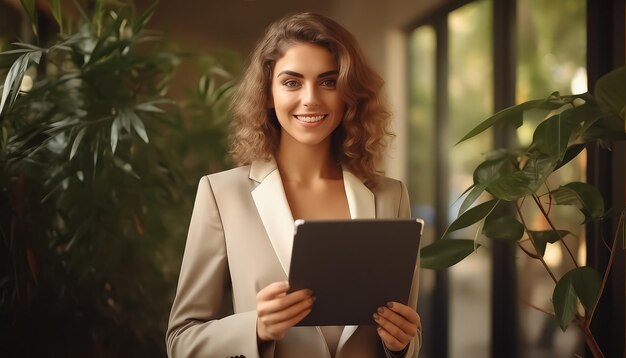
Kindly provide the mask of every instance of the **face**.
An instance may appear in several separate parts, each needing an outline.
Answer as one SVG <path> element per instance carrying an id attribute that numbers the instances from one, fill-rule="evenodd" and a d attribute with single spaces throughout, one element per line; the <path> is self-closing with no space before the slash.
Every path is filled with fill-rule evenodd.
<path id="1" fill-rule="evenodd" d="M 317 146 L 330 146 L 331 134 L 341 122 L 344 112 L 344 104 L 336 87 L 338 72 L 338 67 L 332 54 L 325 48 L 310 43 L 296 43 L 288 48 L 283 56 L 276 63 L 274 68 L 271 89 L 272 103 L 281 127 L 281 148 L 287 143 Z"/>

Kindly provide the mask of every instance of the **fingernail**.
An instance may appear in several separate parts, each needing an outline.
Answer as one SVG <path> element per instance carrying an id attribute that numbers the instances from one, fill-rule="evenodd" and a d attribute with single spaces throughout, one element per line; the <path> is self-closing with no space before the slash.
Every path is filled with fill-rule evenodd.
<path id="1" fill-rule="evenodd" d="M 308 288 L 306 292 L 308 296 L 313 296 L 313 291 L 309 289 Z"/>
<path id="2" fill-rule="evenodd" d="M 315 296 L 310 296 L 312 297 L 309 297 L 310 302 L 313 303 L 315 302 L 316 298 Z"/>
<path id="3" fill-rule="evenodd" d="M 380 314 L 384 313 L 384 309 L 383 307 L 379 307 L 377 310 L 379 314 L 380 312 Z"/>
<path id="4" fill-rule="evenodd" d="M 377 313 L 374 313 L 373 315 L 373 319 L 376 321 L 380 320 L 379 319 L 379 317 Z"/>
<path id="5" fill-rule="evenodd" d="M 393 302 L 388 302 L 386 305 L 387 307 L 392 308 L 393 306 Z"/>

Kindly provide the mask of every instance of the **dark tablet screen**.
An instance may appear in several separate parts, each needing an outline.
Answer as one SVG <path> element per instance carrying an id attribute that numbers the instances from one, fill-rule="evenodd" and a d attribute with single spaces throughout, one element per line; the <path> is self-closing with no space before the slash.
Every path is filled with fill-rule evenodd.
<path id="1" fill-rule="evenodd" d="M 395 301 L 407 304 L 412 283 L 423 225 L 423 221 L 418 219 L 375 219 L 367 220 L 312 221 L 297 220 L 296 224 L 289 275 L 290 291 L 306 288 L 313 290 L 316 299 L 312 312 L 297 326 L 352 325 L 374 325 L 372 315 L 377 308 L 389 301 Z"/>

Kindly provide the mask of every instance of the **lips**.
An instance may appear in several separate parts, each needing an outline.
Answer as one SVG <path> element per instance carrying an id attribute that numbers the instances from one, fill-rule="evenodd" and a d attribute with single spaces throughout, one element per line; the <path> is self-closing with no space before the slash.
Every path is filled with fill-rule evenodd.
<path id="1" fill-rule="evenodd" d="M 328 114 L 302 114 L 298 115 L 294 115 L 294 117 L 300 121 L 307 123 L 316 123 L 321 121 L 328 116 L 326 115 Z"/>

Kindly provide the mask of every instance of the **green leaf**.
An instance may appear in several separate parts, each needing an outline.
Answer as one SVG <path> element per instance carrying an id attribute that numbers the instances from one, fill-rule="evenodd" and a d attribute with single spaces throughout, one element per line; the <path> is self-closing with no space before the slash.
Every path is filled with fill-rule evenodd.
<path id="1" fill-rule="evenodd" d="M 585 222 L 593 221 L 601 218 L 604 214 L 604 204 L 603 199 L 598 189 L 594 186 L 590 184 L 581 182 L 571 182 L 559 188 L 551 193 L 557 205 L 575 205 L 585 216 Z"/>
<path id="2" fill-rule="evenodd" d="M 563 331 L 565 331 L 576 315 L 576 304 L 578 298 L 587 310 L 591 309 L 597 298 L 600 293 L 601 282 L 602 278 L 598 271 L 590 267 L 585 266 L 572 269 L 561 278 L 554 289 L 553 298 L 553 302 L 556 316 Z"/>
<path id="3" fill-rule="evenodd" d="M 130 110 L 124 109 L 120 111 L 119 116 L 122 125 L 125 130 L 130 134 L 131 132 L 131 125 L 132 119 L 131 119 L 134 113 Z"/>
<path id="4" fill-rule="evenodd" d="M 99 139 L 96 139 L 95 142 L 95 148 L 93 151 L 93 161 L 94 173 L 97 166 L 98 159 L 99 155 L 99 143 L 100 143 Z"/>
<path id="5" fill-rule="evenodd" d="M 114 155 L 117 145 L 121 128 L 120 118 L 116 117 L 113 122 L 111 128 L 111 133 L 110 137 L 112 152 Z"/>
<path id="6" fill-rule="evenodd" d="M 596 82 L 595 90 L 594 94 L 599 104 L 610 111 L 621 116 L 623 121 L 625 117 L 626 99 L 626 89 L 624 84 L 626 83 L 626 67 L 623 66 L 604 75 Z"/>
<path id="7" fill-rule="evenodd" d="M 517 219 L 511 216 L 494 217 L 490 215 L 486 218 L 483 230 L 484 235 L 493 239 L 499 239 L 517 241 L 521 239 L 524 233 L 524 227 Z"/>
<path id="8" fill-rule="evenodd" d="M 516 165 L 515 157 L 508 153 L 506 153 L 493 159 L 488 159 L 479 165 L 478 165 L 473 174 L 473 180 L 475 184 L 482 184 L 486 186 L 503 176 L 515 172 L 519 170 Z"/>
<path id="9" fill-rule="evenodd" d="M 493 181 L 488 185 L 486 190 L 495 197 L 502 200 L 510 201 L 518 199 L 536 192 L 539 188 L 553 171 L 557 164 L 557 157 L 543 157 L 537 158 L 529 158 L 524 168 L 502 176 Z"/>
<path id="10" fill-rule="evenodd" d="M 537 184 L 533 182 L 527 173 L 522 171 L 518 171 L 501 177 L 489 184 L 486 189 L 490 194 L 499 199 L 507 201 L 511 201 L 526 196 L 535 192 Z"/>
<path id="11" fill-rule="evenodd" d="M 537 157 L 530 157 L 522 171 L 524 175 L 529 181 L 529 187 L 533 193 L 542 186 L 559 162 L 559 159 L 554 156 L 548 156 L 540 155 Z"/>
<path id="12" fill-rule="evenodd" d="M 135 106 L 135 109 L 140 111 L 158 113 L 162 113 L 165 111 L 164 110 L 154 105 L 154 102 L 146 102 Z"/>
<path id="13" fill-rule="evenodd" d="M 533 140 L 530 150 L 535 149 L 544 154 L 550 157 L 554 156 L 560 161 L 564 157 L 569 140 L 575 125 L 575 118 L 572 107 L 560 113 L 550 117 L 540 123 L 535 130 L 533 136 Z"/>
<path id="14" fill-rule="evenodd" d="M 34 51 L 43 51 L 44 49 L 38 46 L 32 44 L 21 42 L 12 42 L 12 45 L 20 47 Z"/>
<path id="15" fill-rule="evenodd" d="M 23 7 L 27 14 L 32 25 L 33 30 L 35 34 L 35 36 L 38 36 L 37 25 L 38 23 L 36 7 L 36 0 L 20 0 Z"/>
<path id="16" fill-rule="evenodd" d="M 556 232 L 552 230 L 548 230 L 544 231 L 528 231 L 529 236 L 534 243 L 536 248 L 539 255 L 543 257 L 546 249 L 547 243 L 555 243 L 565 237 L 566 235 L 571 234 L 569 231 L 563 230 L 559 230 Z"/>
<path id="17" fill-rule="evenodd" d="M 514 124 L 517 128 L 521 126 L 523 122 L 523 113 L 528 110 L 533 109 L 550 109 L 550 110 L 559 108 L 575 98 L 580 97 L 581 96 L 567 96 L 561 97 L 558 92 L 554 92 L 549 97 L 544 100 L 533 100 L 510 107 L 498 112 L 478 125 L 468 133 L 460 140 L 455 144 L 458 144 L 479 134 L 496 124 L 508 122 Z"/>
<path id="18" fill-rule="evenodd" d="M 571 275 L 566 274 L 559 280 L 554 289 L 552 299 L 556 317 L 562 330 L 565 331 L 570 323 L 572 322 L 576 314 L 576 303 L 577 297 L 572 283 L 572 279 Z"/>
<path id="19" fill-rule="evenodd" d="M 573 159 L 579 155 L 585 147 L 585 144 L 580 143 L 582 144 L 575 144 L 568 147 L 562 160 L 558 163 L 554 169 L 554 171 L 555 171 L 568 163 Z"/>
<path id="20" fill-rule="evenodd" d="M 87 127 L 83 127 L 79 132 L 76 137 L 73 143 L 70 154 L 70 160 L 72 160 L 75 155 L 78 148 L 86 132 Z"/>
<path id="21" fill-rule="evenodd" d="M 131 164 L 123 160 L 118 157 L 112 157 L 113 161 L 115 165 L 123 171 L 130 175 L 139 180 L 141 180 L 140 176 L 135 172 Z"/>
<path id="22" fill-rule="evenodd" d="M 459 144 L 479 134 L 498 123 L 511 122 L 518 128 L 523 122 L 523 112 L 528 109 L 534 108 L 544 100 L 534 100 L 510 107 L 498 112 L 475 127 L 455 144 Z"/>
<path id="23" fill-rule="evenodd" d="M 477 185 L 474 185 L 473 187 L 465 199 L 460 207 L 458 214 L 458 215 L 462 215 L 479 197 L 485 190 L 485 186 L 481 184 Z"/>
<path id="24" fill-rule="evenodd" d="M 131 122 L 133 127 L 137 133 L 145 143 L 148 143 L 149 141 L 143 122 L 135 112 L 131 110 L 131 111 L 127 112 L 129 113 Z"/>
<path id="25" fill-rule="evenodd" d="M 474 241 L 467 239 L 440 239 L 420 250 L 420 266 L 424 268 L 437 270 L 449 267 L 461 261 L 462 260 L 474 251 Z"/>
<path id="26" fill-rule="evenodd" d="M 0 55 L 18 54 L 19 53 L 24 54 L 22 53 L 30 52 L 33 50 L 31 49 L 14 49 L 16 50 L 12 50 L 1 52 Z"/>
<path id="27" fill-rule="evenodd" d="M 154 1 L 142 15 L 134 25 L 133 28 L 133 32 L 134 34 L 138 34 L 145 26 L 149 21 L 153 15 L 155 11 L 158 4 L 158 1 Z"/>
<path id="28" fill-rule="evenodd" d="M 0 116 L 6 104 L 7 108 L 12 106 L 18 96 L 20 87 L 25 73 L 31 60 L 32 62 L 39 63 L 41 56 L 41 51 L 34 51 L 32 52 L 25 53 L 16 59 L 16 60 L 12 65 L 7 74 L 3 87 L 2 96 L 0 100 Z"/>
<path id="29" fill-rule="evenodd" d="M 107 29 L 106 32 L 99 37 L 97 42 L 93 49 L 85 66 L 91 65 L 99 60 L 103 57 L 112 53 L 115 48 L 119 47 L 121 48 L 126 46 L 128 44 L 120 44 L 121 41 L 116 42 L 107 46 L 105 46 L 110 38 L 111 34 L 119 30 L 123 19 L 120 15 Z"/>
<path id="30" fill-rule="evenodd" d="M 50 0 L 51 10 L 52 14 L 56 21 L 59 26 L 61 34 L 63 34 L 63 23 L 61 5 L 60 0 Z"/>
<path id="31" fill-rule="evenodd" d="M 493 159 L 486 160 L 477 167 L 473 175 L 475 185 L 482 185 L 490 194 L 499 199 L 508 201 L 515 200 L 533 193 L 540 187 L 556 165 L 557 159 L 553 157 L 529 158 L 524 169 L 519 170 L 515 151 L 508 151 L 503 154 L 501 153 Z"/>
<path id="32" fill-rule="evenodd" d="M 478 205 L 470 209 L 465 212 L 460 216 L 449 226 L 444 234 L 444 238 L 452 232 L 463 228 L 471 225 L 481 220 L 487 216 L 495 207 L 500 200 L 494 199 Z"/>
<path id="33" fill-rule="evenodd" d="M 583 267 L 576 268 L 567 273 L 567 275 L 571 275 L 572 284 L 577 295 L 581 302 L 587 310 L 590 310 L 593 306 L 600 292 L 602 278 L 599 272 L 591 267 L 585 266 Z"/>

